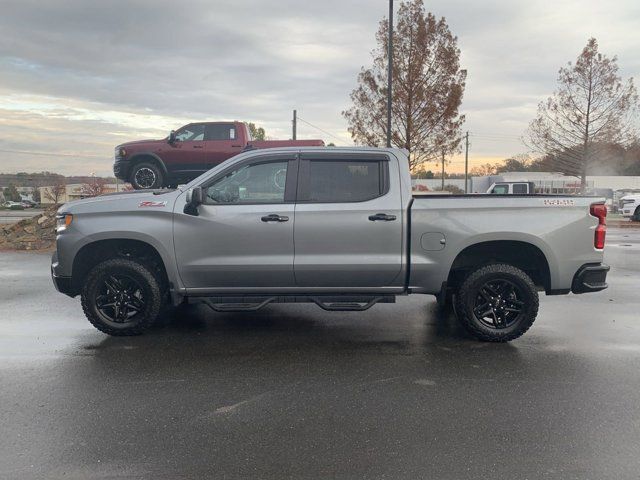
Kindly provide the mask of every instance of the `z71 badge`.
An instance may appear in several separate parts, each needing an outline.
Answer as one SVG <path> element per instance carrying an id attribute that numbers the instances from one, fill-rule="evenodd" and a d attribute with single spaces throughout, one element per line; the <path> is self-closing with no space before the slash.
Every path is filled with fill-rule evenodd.
<path id="1" fill-rule="evenodd" d="M 140 202 L 138 207 L 140 208 L 151 207 L 164 207 L 168 204 L 167 203 L 166 201 L 144 201 Z"/>

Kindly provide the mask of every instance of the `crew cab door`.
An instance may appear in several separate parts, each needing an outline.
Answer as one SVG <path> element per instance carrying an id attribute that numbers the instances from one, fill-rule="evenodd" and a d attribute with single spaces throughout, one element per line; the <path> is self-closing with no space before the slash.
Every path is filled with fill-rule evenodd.
<path id="1" fill-rule="evenodd" d="M 234 123 L 213 123 L 206 125 L 205 132 L 205 147 L 207 151 L 207 157 L 208 167 L 210 168 L 232 157 L 241 152 L 244 146 L 244 140 L 240 137 L 241 132 L 238 131 Z"/>
<path id="2" fill-rule="evenodd" d="M 177 203 L 174 219 L 174 236 L 177 265 L 184 285 L 189 289 L 198 289 L 202 291 L 232 292 L 234 288 L 249 291 L 253 288 L 262 292 L 269 289 L 295 286 L 293 267 L 294 246 L 293 241 L 295 185 L 297 174 L 297 162 L 295 154 L 266 154 L 230 166 L 202 185 L 205 201 L 198 208 L 198 216 L 183 213 L 184 199 Z"/>
<path id="3" fill-rule="evenodd" d="M 207 157 L 205 141 L 205 124 L 189 124 L 179 129 L 176 133 L 175 140 L 172 144 L 168 144 L 159 151 L 160 155 L 168 169 L 173 172 L 192 172 L 198 174 L 202 173 L 207 170 L 206 165 Z"/>
<path id="4" fill-rule="evenodd" d="M 349 154 L 310 152 L 302 155 L 300 161 L 296 210 L 294 271 L 297 285 L 301 287 L 329 287 L 333 289 L 392 287 L 402 286 L 404 280 L 400 274 L 402 267 L 402 256 L 403 220 L 398 167 L 395 162 L 391 162 L 386 154 L 372 153 Z"/>

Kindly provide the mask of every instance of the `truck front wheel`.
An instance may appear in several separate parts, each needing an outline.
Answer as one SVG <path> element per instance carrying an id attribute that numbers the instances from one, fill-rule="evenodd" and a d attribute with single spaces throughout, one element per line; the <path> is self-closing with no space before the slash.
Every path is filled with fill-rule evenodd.
<path id="1" fill-rule="evenodd" d="M 144 189 L 158 189 L 163 187 L 164 179 L 161 169 L 154 163 L 148 162 L 140 162 L 142 163 L 135 164 L 131 172 L 130 182 L 135 190 Z"/>
<path id="2" fill-rule="evenodd" d="M 479 268 L 469 274 L 463 282 L 455 297 L 456 314 L 462 325 L 474 336 L 480 340 L 494 342 L 504 342 L 512 340 L 521 336 L 531 327 L 537 315 L 539 303 L 538 292 L 531 278 L 523 271 L 513 266 L 505 264 L 491 264 Z"/>
<path id="3" fill-rule="evenodd" d="M 153 270 L 141 263 L 123 258 L 114 258 L 100 263 L 91 269 L 84 284 L 81 295 L 82 307 L 89 321 L 99 330 L 110 335 L 120 336 L 141 334 L 155 322 L 159 315 L 162 305 L 162 294 L 161 285 Z"/>

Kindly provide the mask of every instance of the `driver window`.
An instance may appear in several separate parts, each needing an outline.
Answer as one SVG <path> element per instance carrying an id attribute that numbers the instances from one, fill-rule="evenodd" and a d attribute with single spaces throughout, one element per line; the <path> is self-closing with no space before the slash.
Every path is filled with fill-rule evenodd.
<path id="1" fill-rule="evenodd" d="M 206 204 L 212 204 L 275 203 L 284 203 L 285 186 L 288 162 L 284 161 L 260 163 L 242 166 L 216 181 L 206 189 Z"/>
<path id="2" fill-rule="evenodd" d="M 176 140 L 181 142 L 190 141 L 200 141 L 204 140 L 204 124 L 191 124 L 193 125 L 188 125 L 182 128 L 176 132 Z"/>
<path id="3" fill-rule="evenodd" d="M 508 190 L 509 190 L 508 185 L 496 185 L 491 193 L 501 195 L 505 195 L 509 193 Z"/>

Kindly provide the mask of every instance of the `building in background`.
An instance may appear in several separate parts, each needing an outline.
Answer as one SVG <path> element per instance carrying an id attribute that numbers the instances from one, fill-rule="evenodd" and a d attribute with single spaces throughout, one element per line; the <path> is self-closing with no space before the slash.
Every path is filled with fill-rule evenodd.
<path id="1" fill-rule="evenodd" d="M 16 186 L 16 189 L 20 195 L 22 201 L 34 201 L 33 195 L 34 195 L 35 188 L 30 186 Z M 3 193 L 5 188 L 10 185 L 0 185 L 0 202 L 4 202 L 4 195 Z"/>
<path id="2" fill-rule="evenodd" d="M 81 199 L 87 197 L 85 190 L 86 184 L 68 184 L 63 186 L 64 190 L 59 193 L 57 203 L 59 204 Z M 40 188 L 39 186 L 41 202 L 44 205 L 56 203 L 54 200 L 55 196 L 54 194 L 56 186 L 45 186 Z M 122 189 L 122 185 L 114 184 L 104 184 L 103 193 L 112 193 Z"/>

